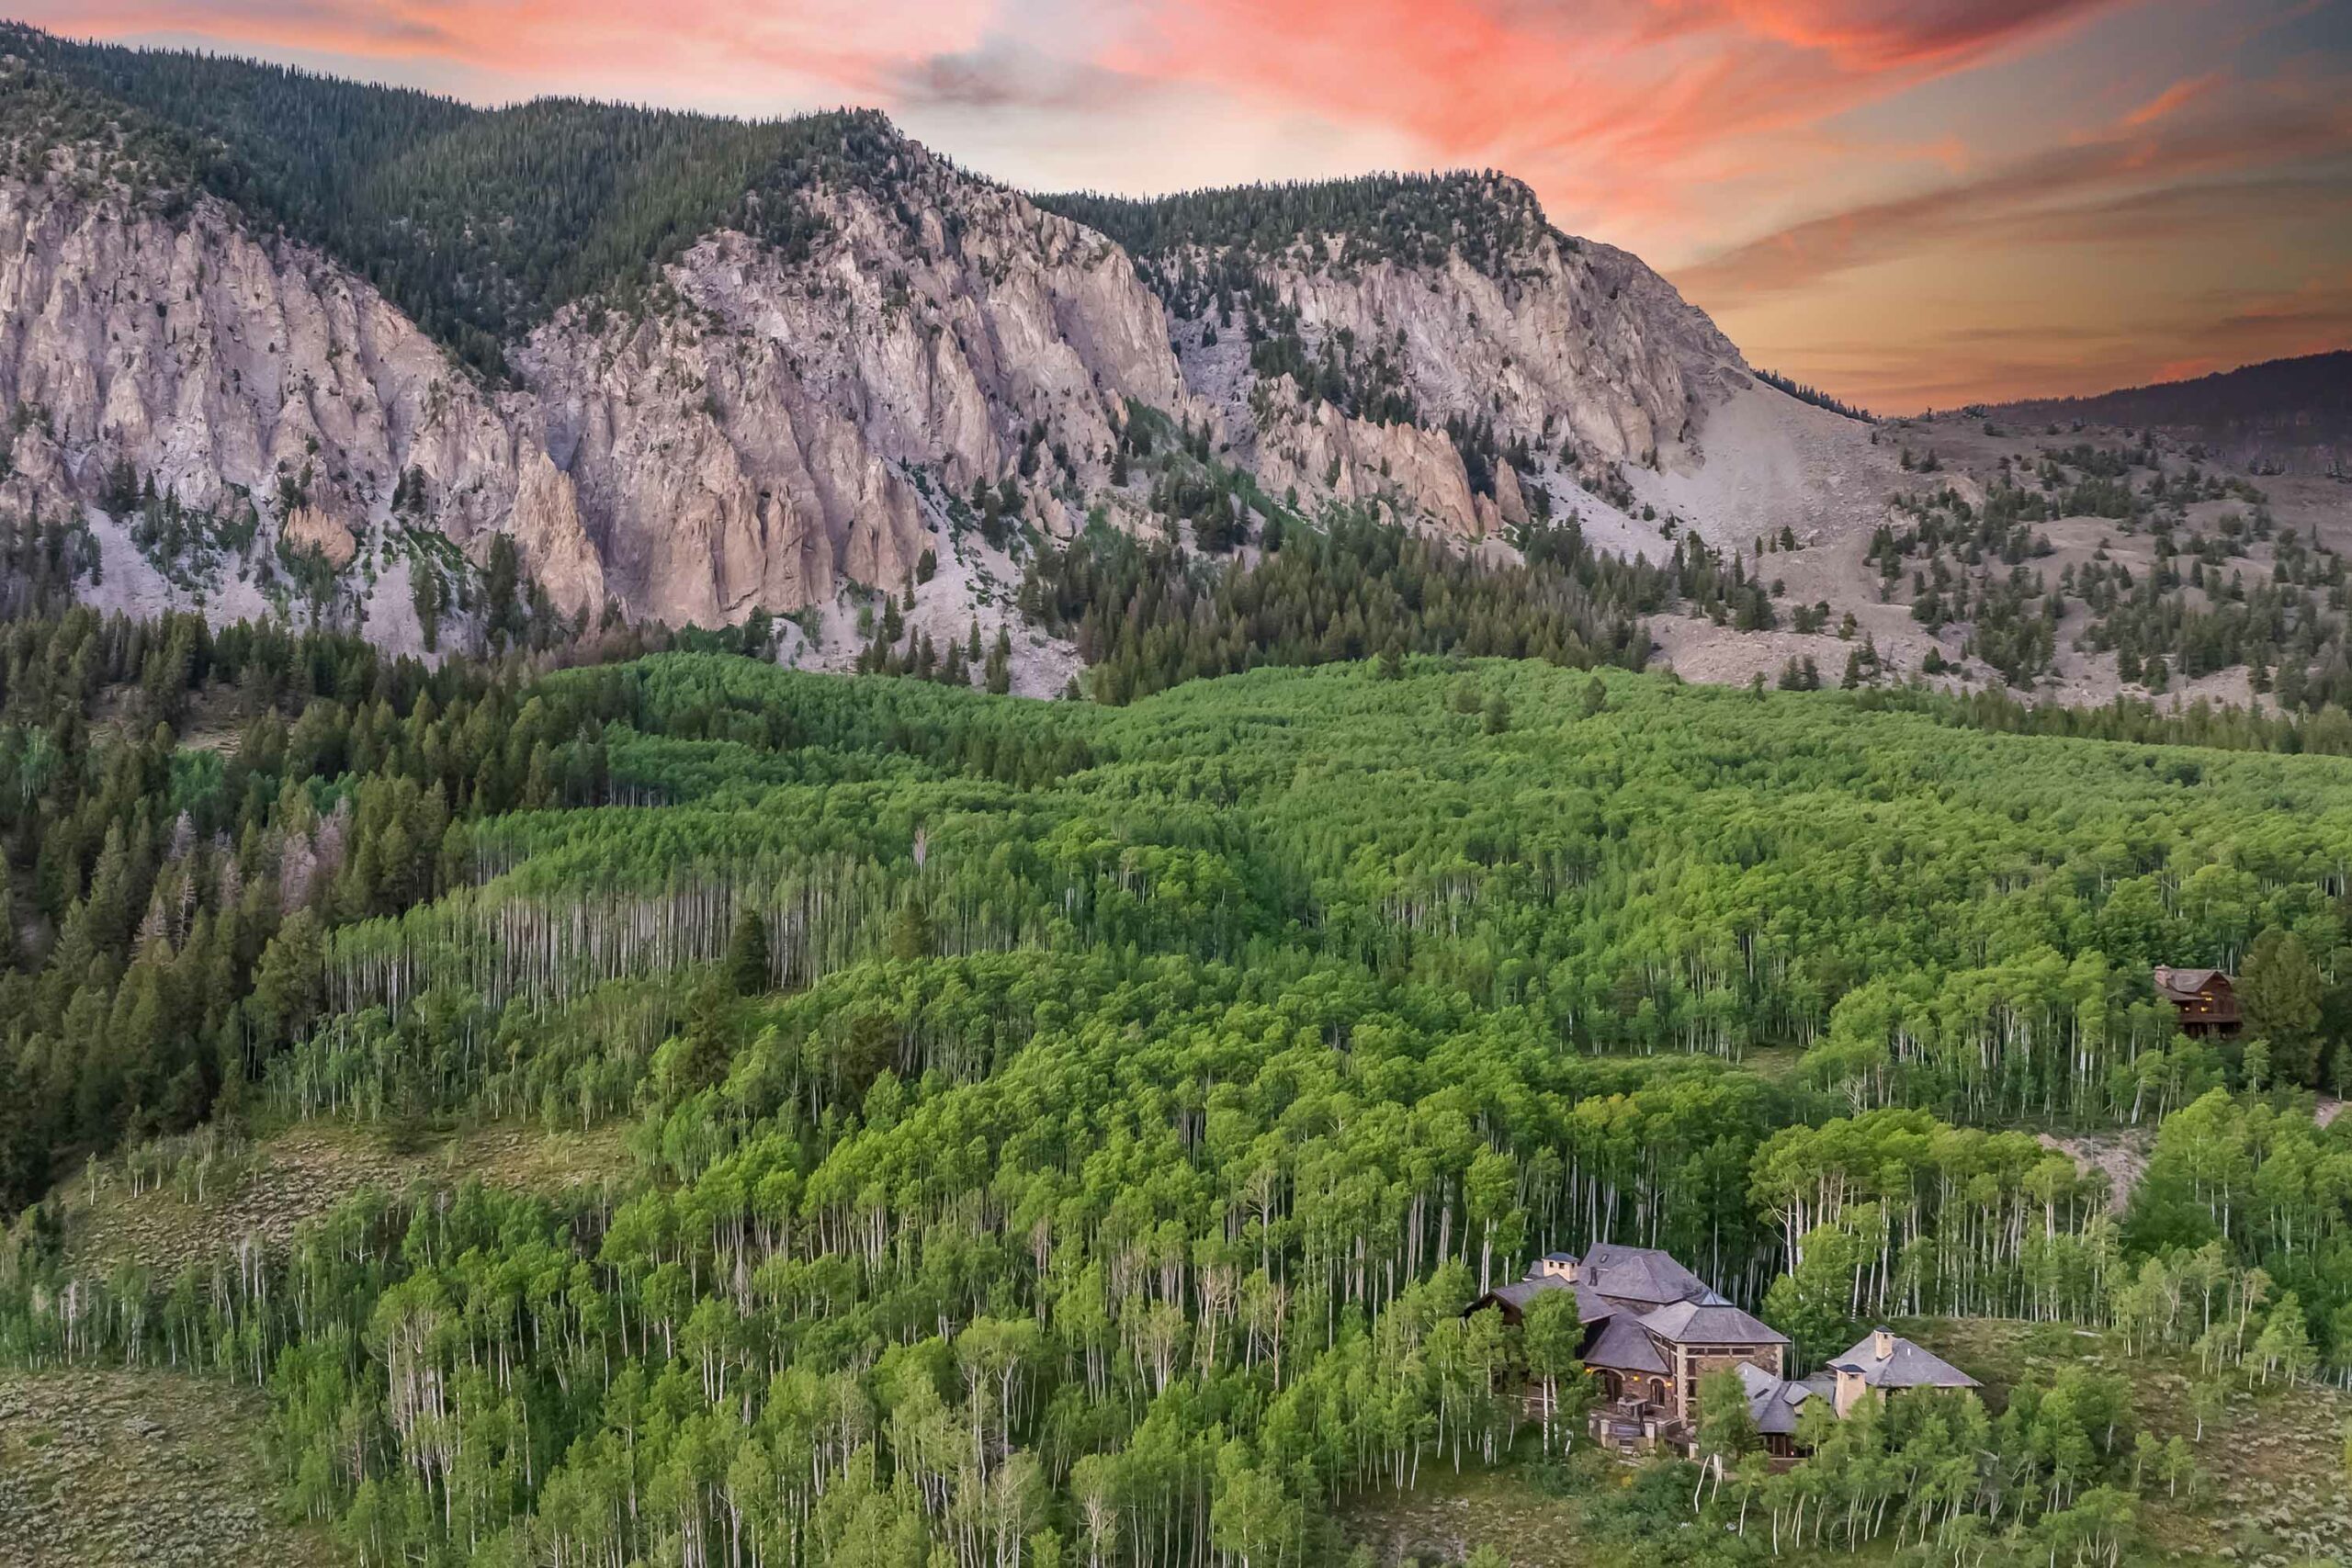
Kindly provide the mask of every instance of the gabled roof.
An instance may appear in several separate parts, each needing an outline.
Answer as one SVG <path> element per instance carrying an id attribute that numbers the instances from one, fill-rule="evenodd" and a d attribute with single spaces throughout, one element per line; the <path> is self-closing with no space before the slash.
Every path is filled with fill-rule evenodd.
<path id="1" fill-rule="evenodd" d="M 1577 1304 L 1579 1323 L 1588 1324 L 1618 1312 L 1618 1308 L 1584 1285 L 1571 1282 L 1556 1275 L 1532 1274 L 1527 1277 L 1496 1288 L 1487 1294 L 1493 1299 L 1507 1304 L 1513 1312 L 1523 1313 L 1536 1296 L 1545 1292 L 1574 1291 Z"/>
<path id="2" fill-rule="evenodd" d="M 2218 980 L 2225 988 L 2231 985 L 2231 978 L 2224 971 L 2209 968 L 2178 968 L 2157 965 L 2153 974 L 2154 987 L 2161 997 L 2177 1001 L 2196 1000 L 2203 990 Z"/>
<path id="3" fill-rule="evenodd" d="M 1708 1287 L 1696 1275 L 1662 1250 L 1600 1244 L 1591 1248 L 1583 1259 L 1579 1279 L 1600 1294 L 1626 1302 L 1656 1305 L 1708 1295 Z"/>
<path id="4" fill-rule="evenodd" d="M 1588 1366 L 1601 1367 L 1613 1371 L 1664 1375 L 1669 1371 L 1655 1344 L 1636 1320 L 1621 1314 L 1609 1317 L 1582 1359 Z"/>
<path id="5" fill-rule="evenodd" d="M 1981 1386 L 1976 1380 L 1908 1339 L 1890 1335 L 1890 1353 L 1883 1358 L 1877 1355 L 1876 1337 L 1889 1331 L 1878 1329 L 1828 1364 L 1834 1371 L 1860 1375 L 1866 1386 L 1885 1389 L 1925 1387 L 1946 1388 L 1973 1388 Z"/>
<path id="6" fill-rule="evenodd" d="M 1781 1379 L 1750 1363 L 1741 1362 L 1735 1368 L 1748 1396 L 1751 1415 L 1759 1434 L 1794 1436 L 1800 1406 L 1817 1393 L 1807 1382 Z"/>
<path id="7" fill-rule="evenodd" d="M 1488 1293 L 1491 1298 L 1508 1305 L 1515 1311 L 1522 1311 L 1536 1295 L 1545 1291 L 1566 1288 L 1566 1282 L 1553 1277 L 1532 1276 L 1498 1286 Z"/>
<path id="8" fill-rule="evenodd" d="M 1690 1345 L 1787 1345 L 1789 1338 L 1736 1306 L 1699 1301 L 1681 1301 L 1654 1310 L 1638 1320 L 1645 1328 L 1668 1343 Z"/>

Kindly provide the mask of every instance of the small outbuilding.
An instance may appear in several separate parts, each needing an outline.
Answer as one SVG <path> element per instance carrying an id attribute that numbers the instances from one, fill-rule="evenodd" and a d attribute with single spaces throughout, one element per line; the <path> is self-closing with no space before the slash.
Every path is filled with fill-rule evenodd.
<path id="1" fill-rule="evenodd" d="M 1841 1419 L 1868 1393 L 1876 1393 L 1882 1399 L 1889 1392 L 1922 1388 L 1957 1390 L 1980 1388 L 1979 1382 L 1912 1341 L 1881 1326 L 1827 1365 L 1835 1379 L 1835 1407 Z"/>
<path id="2" fill-rule="evenodd" d="M 2152 974 L 2156 995 L 2176 1007 L 2183 1031 L 2193 1036 L 2232 1036 L 2240 1032 L 2243 1017 L 2232 976 L 2219 969 L 2157 966 Z"/>

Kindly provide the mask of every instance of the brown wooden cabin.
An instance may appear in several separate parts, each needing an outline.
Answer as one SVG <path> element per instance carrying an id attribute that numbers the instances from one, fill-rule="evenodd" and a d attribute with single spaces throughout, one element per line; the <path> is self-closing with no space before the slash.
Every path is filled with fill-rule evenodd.
<path id="1" fill-rule="evenodd" d="M 2231 976 L 2216 969 L 2159 966 L 2154 970 L 2154 982 L 2157 996 L 2176 1006 L 2183 1031 L 2193 1036 L 2234 1036 L 2243 1026 L 2243 1017 Z"/>

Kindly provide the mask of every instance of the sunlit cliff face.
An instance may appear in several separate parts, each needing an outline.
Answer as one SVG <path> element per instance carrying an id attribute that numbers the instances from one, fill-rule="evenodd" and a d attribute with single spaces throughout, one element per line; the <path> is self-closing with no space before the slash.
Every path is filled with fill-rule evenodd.
<path id="1" fill-rule="evenodd" d="M 1755 361 L 1886 411 L 2102 389 L 2352 344 L 2352 0 L 830 0 L 780 6 L 690 0 L 652 7 L 608 0 L 33 0 L 22 19 L 80 36 L 237 51 L 494 101 L 562 91 L 754 115 L 869 103 L 967 165 L 1023 186 L 1134 190 L 1463 164 L 1501 166 L 1534 185 L 1557 225 L 1638 251 L 1713 313 Z"/>

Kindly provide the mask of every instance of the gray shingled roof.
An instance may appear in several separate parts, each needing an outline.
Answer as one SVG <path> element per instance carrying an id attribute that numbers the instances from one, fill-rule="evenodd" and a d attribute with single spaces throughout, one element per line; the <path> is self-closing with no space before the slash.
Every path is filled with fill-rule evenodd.
<path id="1" fill-rule="evenodd" d="M 1603 1295 L 1626 1301 L 1656 1305 L 1708 1295 L 1709 1288 L 1696 1275 L 1662 1250 L 1600 1244 L 1589 1250 L 1581 1266 L 1580 1280 Z"/>
<path id="2" fill-rule="evenodd" d="M 1973 1388 L 1981 1386 L 1976 1380 L 1906 1338 L 1892 1336 L 1891 1354 L 1883 1359 L 1876 1354 L 1875 1335 L 1888 1331 L 1876 1330 L 1828 1364 L 1835 1371 L 1860 1374 L 1866 1386 L 1886 1389 L 1923 1387 L 1951 1388 Z"/>
<path id="3" fill-rule="evenodd" d="M 1671 1343 L 1691 1345 L 1789 1345 L 1789 1338 L 1736 1306 L 1681 1300 L 1642 1315 L 1639 1322 L 1657 1337 Z"/>
<path id="4" fill-rule="evenodd" d="M 1736 1368 L 1749 1400 L 1751 1415 L 1759 1434 L 1794 1436 L 1801 1404 L 1815 1396 L 1815 1391 L 1804 1382 L 1784 1380 L 1745 1361 Z"/>
<path id="5" fill-rule="evenodd" d="M 1489 1293 L 1493 1298 L 1507 1304 L 1514 1311 L 1523 1312 L 1530 1302 L 1540 1292 L 1551 1290 L 1568 1288 L 1566 1282 L 1555 1277 L 1531 1277 L 1497 1287 Z"/>
<path id="6" fill-rule="evenodd" d="M 1513 1312 L 1523 1314 L 1529 1304 L 1539 1293 L 1554 1291 L 1574 1291 L 1577 1303 L 1579 1322 L 1586 1324 L 1621 1310 L 1584 1285 L 1574 1284 L 1555 1275 L 1532 1275 L 1496 1288 L 1488 1295 L 1509 1305 Z"/>
<path id="7" fill-rule="evenodd" d="M 1669 1370 L 1652 1340 L 1636 1320 L 1617 1314 L 1609 1318 L 1582 1359 L 1588 1366 L 1601 1367 L 1615 1371 L 1665 1375 Z"/>

